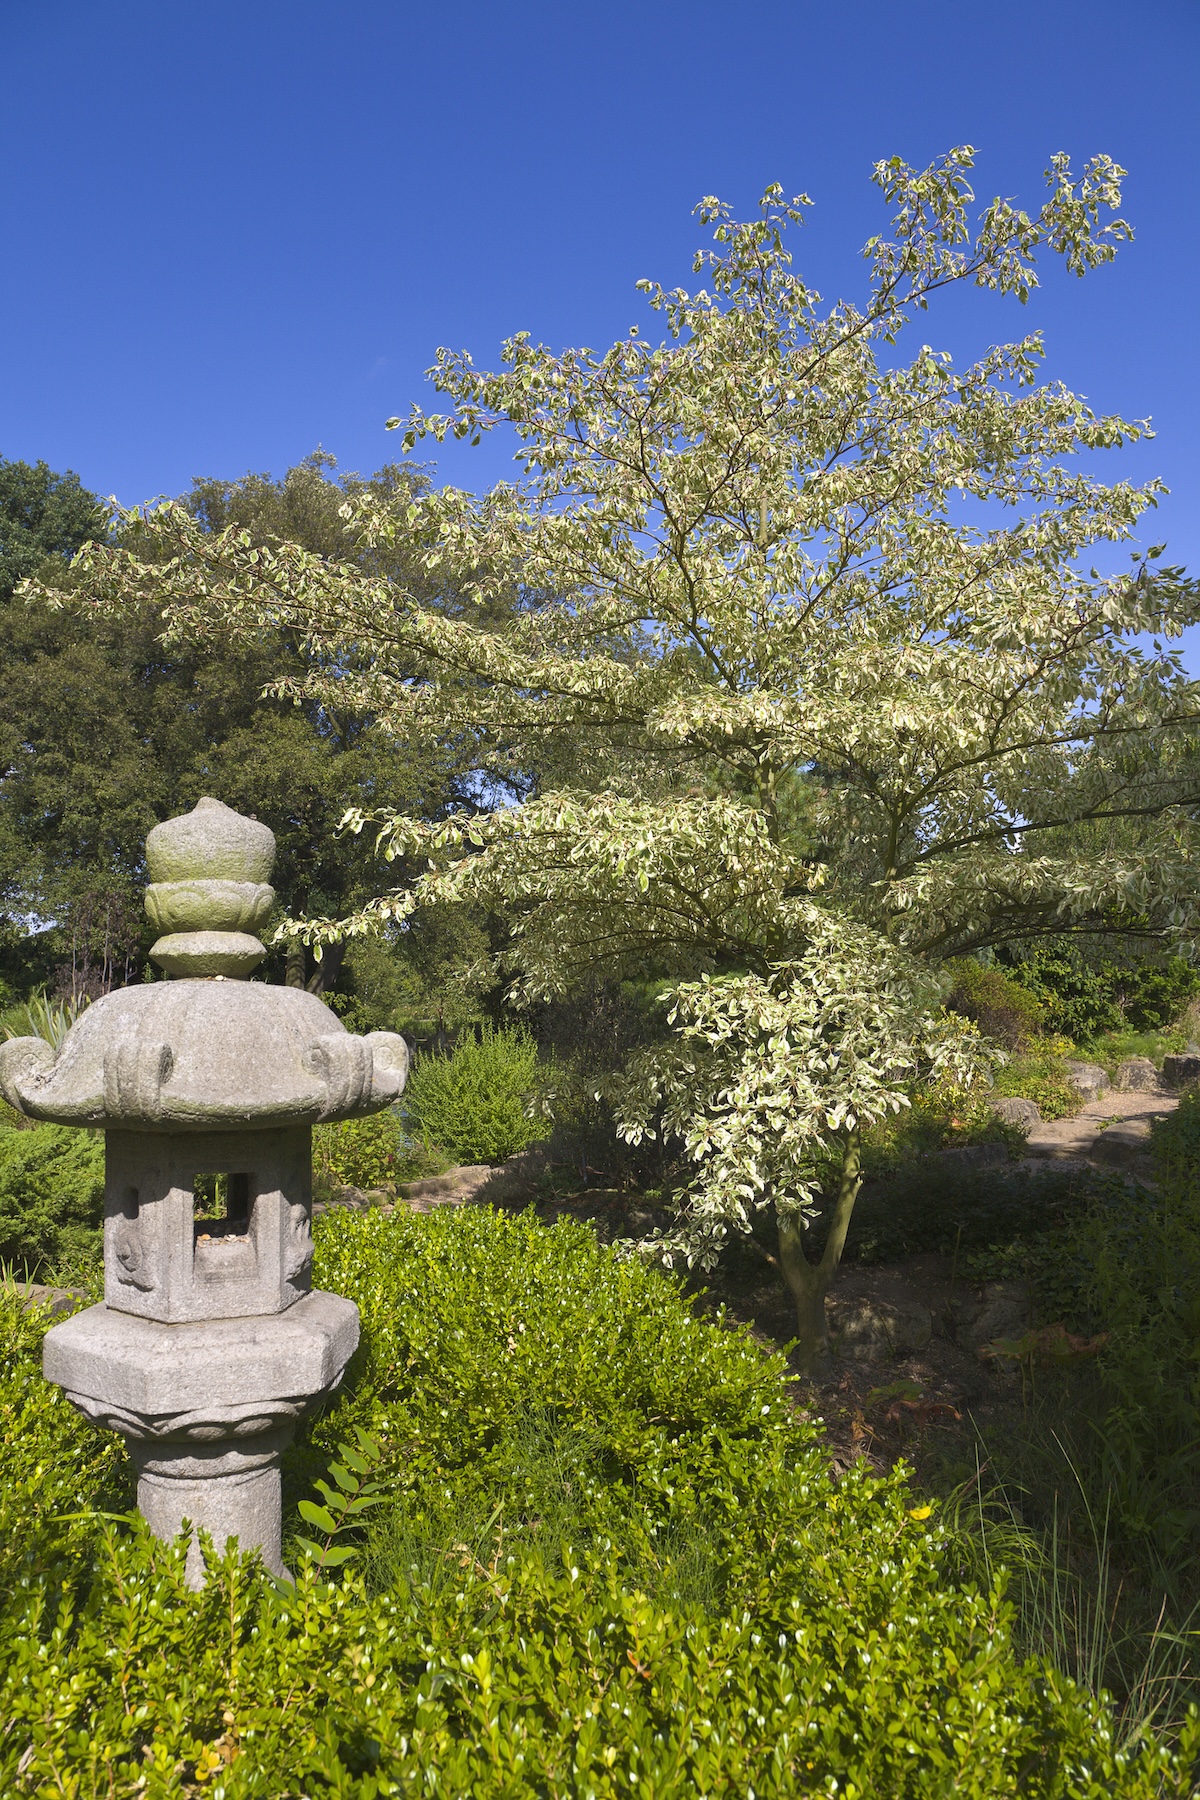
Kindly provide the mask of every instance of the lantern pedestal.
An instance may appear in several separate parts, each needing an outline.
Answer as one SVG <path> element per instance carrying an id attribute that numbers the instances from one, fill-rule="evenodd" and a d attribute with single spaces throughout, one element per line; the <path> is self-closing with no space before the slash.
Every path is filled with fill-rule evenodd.
<path id="1" fill-rule="evenodd" d="M 44 1342 L 44 1370 L 81 1414 L 125 1436 L 138 1474 L 138 1507 L 156 1535 L 171 1541 L 186 1521 L 211 1533 L 218 1554 L 233 1536 L 243 1550 L 258 1548 L 267 1569 L 282 1577 L 279 1462 L 298 1421 L 337 1388 L 360 1335 L 357 1308 L 349 1301 L 317 1289 L 278 1314 L 170 1325 L 97 1305 L 53 1327 Z M 205 1576 L 198 1541 L 194 1536 L 186 1560 L 189 1586 L 202 1587 Z"/>
<path id="2" fill-rule="evenodd" d="M 257 1438 L 219 1441 L 202 1445 L 131 1439 L 129 1446 L 138 1477 L 137 1506 L 153 1533 L 170 1543 L 189 1523 L 193 1529 L 184 1570 L 187 1586 L 198 1590 L 206 1581 L 198 1533 L 208 1532 L 219 1555 L 232 1537 L 244 1549 L 257 1547 L 265 1567 L 278 1578 L 292 1579 L 281 1558 L 281 1456 L 293 1434 L 290 1426 Z"/>

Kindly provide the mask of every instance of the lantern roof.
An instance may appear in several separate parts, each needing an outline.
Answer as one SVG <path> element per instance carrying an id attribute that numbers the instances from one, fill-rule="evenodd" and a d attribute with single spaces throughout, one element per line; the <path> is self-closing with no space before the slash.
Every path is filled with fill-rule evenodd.
<path id="1" fill-rule="evenodd" d="M 58 1049 L 40 1037 L 17 1038 L 0 1045 L 0 1094 L 29 1117 L 74 1125 L 159 1130 L 258 1128 L 352 1118 L 380 1110 L 398 1097 L 408 1068 L 408 1049 L 402 1037 L 388 1031 L 353 1037 L 324 1002 L 304 990 L 247 980 L 266 952 L 256 933 L 269 916 L 276 900 L 269 883 L 275 839 L 267 827 L 205 797 L 191 813 L 159 825 L 148 835 L 146 911 L 161 933 L 150 955 L 173 978 L 115 990 L 95 1001 L 78 1017 Z"/>

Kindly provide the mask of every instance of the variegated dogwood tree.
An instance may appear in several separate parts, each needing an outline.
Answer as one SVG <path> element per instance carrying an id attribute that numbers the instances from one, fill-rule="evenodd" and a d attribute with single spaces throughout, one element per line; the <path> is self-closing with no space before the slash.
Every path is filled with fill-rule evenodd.
<path id="1" fill-rule="evenodd" d="M 1042 251 L 1082 274 L 1109 260 L 1129 230 L 1118 216 L 1122 170 L 1097 156 L 1077 179 L 1056 155 L 1039 212 L 998 200 L 975 210 L 966 148 L 919 172 L 894 159 L 875 168 L 892 226 L 867 245 L 864 297 L 828 305 L 794 272 L 786 242 L 810 203 L 772 187 L 749 222 L 710 198 L 698 210 L 714 241 L 696 257 L 696 290 L 640 284 L 651 322 L 603 351 L 554 352 L 518 334 L 493 373 L 444 351 L 431 374 L 450 409 L 396 420 L 407 446 L 505 429 L 515 434 L 519 477 L 480 496 L 444 486 L 390 510 L 365 497 L 348 510 L 347 529 L 383 547 L 407 532 L 479 607 L 450 615 L 365 572 L 288 547 L 257 549 L 236 531 L 205 538 L 177 507 L 123 519 L 120 546 L 83 552 L 76 575 L 92 604 L 110 608 L 152 595 L 178 633 L 220 633 L 287 624 L 314 652 L 305 690 L 385 719 L 397 739 L 471 741 L 481 778 L 479 813 L 435 822 L 355 814 L 412 877 L 352 920 L 298 923 L 314 943 L 434 901 L 503 903 L 513 926 L 506 955 L 517 994 L 553 994 L 598 968 L 659 977 L 674 1033 L 618 1076 L 611 1095 L 629 1136 L 662 1129 L 682 1140 L 696 1175 L 662 1253 L 706 1261 L 764 1210 L 773 1216 L 806 1358 L 825 1344 L 824 1305 L 859 1185 L 859 1134 L 927 1074 L 967 1073 L 985 1051 L 939 1008 L 944 959 L 1011 939 L 1072 930 L 1189 934 L 1195 918 L 1191 761 L 1200 697 L 1167 643 L 1195 616 L 1190 584 L 1136 551 L 1131 569 L 1097 575 L 1088 558 L 1128 543 L 1161 489 L 1097 479 L 1092 453 L 1139 439 L 1146 426 L 1101 415 L 1041 374 L 1038 336 L 991 348 L 966 368 L 924 343 L 905 358 L 896 345 L 944 290 L 974 286 L 1026 300 Z M 821 1198 L 815 1171 L 840 1166 L 835 1194 Z M 506 782 L 526 797 L 489 806 Z"/>

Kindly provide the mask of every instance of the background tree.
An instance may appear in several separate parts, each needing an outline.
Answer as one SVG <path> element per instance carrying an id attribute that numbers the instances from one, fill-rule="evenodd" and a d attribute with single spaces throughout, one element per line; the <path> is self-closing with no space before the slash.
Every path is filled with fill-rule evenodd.
<path id="1" fill-rule="evenodd" d="M 1072 459 L 1139 438 L 1145 426 L 1103 416 L 1039 374 L 1040 339 L 995 347 L 962 371 L 925 345 L 905 364 L 893 346 L 941 289 L 973 284 L 1025 299 L 1043 248 L 1080 274 L 1109 259 L 1129 228 L 1116 217 L 1122 170 L 1098 156 L 1075 181 L 1064 156 L 1052 159 L 1047 203 L 1033 217 L 998 199 L 970 226 L 966 148 L 919 172 L 894 159 L 874 171 L 893 212 L 893 235 L 870 240 L 868 297 L 827 307 L 792 270 L 784 239 L 810 203 L 772 188 L 749 223 L 711 199 L 699 208 L 717 243 L 695 261 L 709 286 L 694 293 L 641 284 L 667 339 L 651 344 L 636 329 L 605 353 L 553 353 L 517 335 L 495 374 L 444 351 L 433 374 L 452 411 L 408 416 L 406 443 L 513 428 L 525 477 L 482 496 L 432 488 L 398 505 L 360 496 L 354 516 L 380 556 L 409 533 L 488 616 L 449 615 L 366 570 L 284 546 L 255 556 L 236 532 L 208 534 L 180 507 L 129 524 L 124 548 L 82 553 L 84 590 L 101 611 L 154 602 L 182 637 L 287 627 L 306 645 L 305 696 L 359 706 L 407 741 L 471 740 L 481 782 L 557 767 L 570 790 L 534 783 L 523 805 L 436 824 L 360 808 L 388 855 L 428 861 L 426 874 L 343 924 L 315 921 L 308 937 L 333 939 L 431 901 L 511 906 L 507 961 L 518 995 L 548 994 L 605 971 L 663 978 L 677 1035 L 638 1059 L 617 1092 L 629 1134 L 651 1132 L 661 1111 L 697 1166 L 679 1229 L 665 1248 L 705 1260 L 763 1209 L 772 1213 L 807 1355 L 823 1343 L 823 1304 L 858 1186 L 859 1133 L 923 1071 L 964 1070 L 975 1050 L 935 1009 L 938 968 L 948 956 L 1065 930 L 1186 937 L 1195 916 L 1191 764 L 1200 703 L 1167 639 L 1195 617 L 1195 596 L 1180 574 L 1136 558 L 1134 574 L 1084 575 L 1084 553 L 1129 540 L 1160 488 L 1101 483 Z M 540 602 L 493 613 L 514 580 Z M 812 1221 L 823 1210 L 829 1227 L 814 1261 Z"/>
<path id="2" fill-rule="evenodd" d="M 0 595 L 0 882 L 9 919 L 8 959 L 18 987 L 48 980 L 66 991 L 94 993 L 140 974 L 149 940 L 141 907 L 144 837 L 154 822 L 188 808 L 206 791 L 271 824 L 278 842 L 275 882 L 284 910 L 298 914 L 352 908 L 379 885 L 370 853 L 336 835 L 348 803 L 390 804 L 431 817 L 466 800 L 461 757 L 434 744 L 400 747 L 357 708 L 339 708 L 335 689 L 321 702 L 284 699 L 265 690 L 309 673 L 304 647 L 288 628 L 267 628 L 224 642 L 162 644 L 162 620 L 152 603 L 110 620 L 61 606 L 67 559 L 87 538 L 107 538 L 107 511 L 70 476 L 54 476 L 44 465 L 0 464 L 0 500 L 12 503 L 0 539 L 15 578 L 37 568 L 48 597 L 27 603 Z M 319 557 L 355 551 L 341 511 L 349 498 L 370 493 L 378 503 L 419 491 L 424 477 L 415 468 L 388 468 L 367 480 L 349 473 L 335 478 L 333 457 L 318 452 L 277 480 L 255 473 L 236 481 L 198 480 L 182 503 L 201 531 L 234 530 L 251 550 L 279 541 L 281 532 Z M 376 579 L 418 582 L 429 605 L 444 603 L 444 585 L 425 575 L 418 555 L 400 543 L 384 556 L 367 547 L 362 557 Z M 340 948 L 315 961 L 296 943 L 286 977 L 323 993 L 338 978 Z M 27 917 L 59 921 L 58 929 L 29 937 L 17 927 Z M 388 992 L 417 999 L 412 979 Z"/>
<path id="3" fill-rule="evenodd" d="M 105 537 L 108 517 L 97 497 L 84 488 L 75 472 L 54 473 L 44 461 L 33 464 L 0 458 L 0 603 L 9 601 L 17 584 L 30 575 L 60 573 L 78 549 L 90 539 Z"/>

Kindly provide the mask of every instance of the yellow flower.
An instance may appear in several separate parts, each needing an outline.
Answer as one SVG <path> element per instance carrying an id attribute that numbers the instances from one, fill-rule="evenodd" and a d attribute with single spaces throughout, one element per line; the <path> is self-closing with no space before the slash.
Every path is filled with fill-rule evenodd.
<path id="1" fill-rule="evenodd" d="M 929 1518 L 933 1512 L 933 1508 L 931 1504 L 927 1504 L 908 1511 L 908 1517 L 914 1520 L 923 1521 Z"/>

